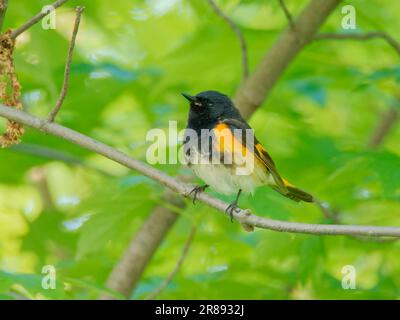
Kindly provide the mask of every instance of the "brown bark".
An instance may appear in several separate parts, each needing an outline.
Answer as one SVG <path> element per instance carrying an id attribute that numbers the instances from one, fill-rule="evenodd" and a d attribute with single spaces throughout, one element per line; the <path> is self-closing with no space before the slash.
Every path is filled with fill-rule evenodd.
<path id="1" fill-rule="evenodd" d="M 393 107 L 387 111 L 383 114 L 377 127 L 373 133 L 368 144 L 368 147 L 372 149 L 377 149 L 383 142 L 383 141 L 390 131 L 396 122 L 396 121 L 399 116 L 399 111 Z"/>
<path id="2" fill-rule="evenodd" d="M 166 208 L 158 205 L 143 224 L 139 230 L 132 239 L 127 249 L 120 260 L 115 266 L 111 273 L 107 282 L 107 287 L 121 293 L 127 297 L 131 295 L 132 290 L 136 285 L 139 279 L 153 255 L 176 221 L 179 215 Z M 174 205 L 182 208 L 184 204 L 182 197 L 178 197 L 168 190 L 166 198 Z M 105 294 L 99 298 L 103 300 L 114 299 L 112 296 Z"/>
<path id="3" fill-rule="evenodd" d="M 8 6 L 8 0 L 0 0 L 0 31 L 3 27 L 4 20 L 5 18 L 5 14 L 7 10 Z"/>

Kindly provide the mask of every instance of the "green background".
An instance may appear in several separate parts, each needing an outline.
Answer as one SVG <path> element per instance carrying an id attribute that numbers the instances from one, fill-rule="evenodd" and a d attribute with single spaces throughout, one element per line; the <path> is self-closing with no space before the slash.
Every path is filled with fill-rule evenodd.
<path id="1" fill-rule="evenodd" d="M 210 8 L 206 1 L 171 0 L 119 1 L 84 0 L 71 2 L 57 10 L 57 30 L 44 30 L 37 24 L 18 39 L 15 55 L 15 67 L 22 86 L 24 109 L 38 116 L 45 116 L 55 104 L 62 84 L 65 60 L 74 19 L 74 5 L 86 6 L 72 64 L 69 92 L 57 120 L 62 124 L 100 140 L 145 162 L 147 131 L 152 128 L 168 129 L 168 121 L 176 120 L 180 129 L 185 128 L 188 107 L 180 92 L 197 93 L 211 88 L 232 96 L 241 82 L 241 54 L 237 39 L 230 29 Z M 281 174 L 295 184 L 329 203 L 345 224 L 400 225 L 400 126 L 394 126 L 378 150 L 371 150 L 366 146 L 382 115 L 390 108 L 399 108 L 400 57 L 384 40 L 366 41 L 320 41 L 308 45 L 288 68 L 268 98 L 249 121 L 257 135 L 274 159 Z M 154 182 L 105 159 L 57 138 L 27 128 L 22 144 L 15 148 L 0 150 L 0 298 L 13 299 L 16 293 L 28 298 L 63 299 L 95 299 L 106 291 L 105 281 L 134 234 L 155 206 L 161 202 L 162 188 Z M 320 236 L 280 233 L 264 230 L 248 233 L 225 216 L 202 204 L 192 205 L 188 200 L 188 206 L 177 213 L 182 216 L 163 242 L 145 271 L 132 298 L 142 299 L 155 289 L 175 266 L 193 224 L 199 228 L 181 270 L 158 298 L 171 299 L 396 299 L 400 297 L 400 242 L 363 241 L 342 236 Z M 288 23 L 277 1 L 226 0 L 217 3 L 239 25 L 247 41 L 251 72 Z M 240 204 L 263 216 L 283 220 L 314 223 L 333 223 L 314 206 L 290 201 L 266 187 L 258 190 L 254 197 L 243 197 Z M 353 4 L 357 11 L 357 31 L 382 30 L 398 37 L 400 4 L 396 1 L 354 1 L 342 3 Z M 48 1 L 10 1 L 4 28 L 13 28 L 20 25 L 40 10 Z M 57 290 L 41 289 L 43 265 L 55 265 L 57 272 Z M 342 290 L 342 267 L 353 264 L 357 273 L 357 289 Z M 321 31 L 341 33 L 341 4 L 328 19 Z M 190 173 L 179 165 L 157 165 L 159 169 L 173 175 Z M 50 200 L 42 197 L 35 176 L 42 175 L 50 191 Z M 286 0 L 293 15 L 297 15 L 308 1 Z M 3 131 L 5 122 L 1 118 L 0 127 Z"/>

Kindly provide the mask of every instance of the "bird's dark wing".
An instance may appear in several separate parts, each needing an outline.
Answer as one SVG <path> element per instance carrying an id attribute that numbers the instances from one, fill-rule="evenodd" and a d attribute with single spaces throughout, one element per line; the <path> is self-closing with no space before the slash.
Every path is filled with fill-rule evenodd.
<path id="1" fill-rule="evenodd" d="M 265 149 L 255 136 L 252 129 L 244 120 L 234 119 L 224 119 L 220 122 L 227 124 L 234 133 L 234 130 L 242 130 L 241 139 L 242 137 L 242 144 L 246 146 L 251 146 L 254 154 L 258 160 L 259 160 L 264 164 L 266 168 L 272 175 L 276 184 L 282 191 L 286 191 L 286 186 L 283 180 L 277 171 L 274 161 L 272 159 Z M 246 141 L 246 129 L 250 129 L 252 132 L 252 136 L 254 139 L 254 144 Z"/>

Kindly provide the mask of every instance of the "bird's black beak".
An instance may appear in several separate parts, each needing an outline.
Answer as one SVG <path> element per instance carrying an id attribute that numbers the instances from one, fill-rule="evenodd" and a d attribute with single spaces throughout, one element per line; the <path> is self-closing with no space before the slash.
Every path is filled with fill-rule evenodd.
<path id="1" fill-rule="evenodd" d="M 185 97 L 188 101 L 193 102 L 195 102 L 196 98 L 195 97 L 185 93 L 181 93 L 183 97 Z"/>

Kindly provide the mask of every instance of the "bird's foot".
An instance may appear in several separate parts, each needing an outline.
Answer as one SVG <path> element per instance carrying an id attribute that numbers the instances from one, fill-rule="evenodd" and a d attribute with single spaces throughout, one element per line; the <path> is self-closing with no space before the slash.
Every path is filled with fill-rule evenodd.
<path id="1" fill-rule="evenodd" d="M 233 221 L 233 212 L 240 208 L 238 206 L 238 201 L 241 194 L 242 190 L 240 189 L 237 194 L 236 198 L 235 198 L 234 202 L 233 202 L 226 208 L 225 212 L 228 213 L 229 213 L 231 221 L 232 223 Z"/>
<path id="2" fill-rule="evenodd" d="M 229 214 L 231 222 L 233 222 L 233 212 L 237 210 L 238 208 L 237 201 L 235 201 L 229 205 L 226 209 L 225 212 Z"/>
<path id="3" fill-rule="evenodd" d="M 198 193 L 203 192 L 204 192 L 209 185 L 205 184 L 206 185 L 202 185 L 194 187 L 189 193 L 188 196 L 191 196 L 193 193 L 193 204 L 197 203 L 196 202 Z"/>

